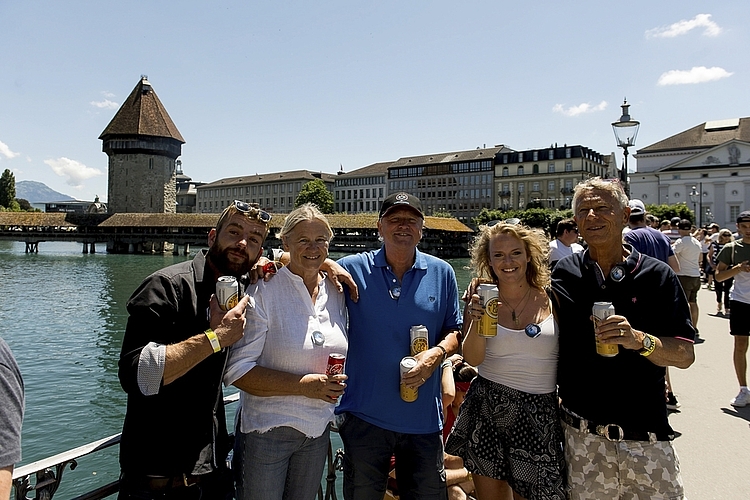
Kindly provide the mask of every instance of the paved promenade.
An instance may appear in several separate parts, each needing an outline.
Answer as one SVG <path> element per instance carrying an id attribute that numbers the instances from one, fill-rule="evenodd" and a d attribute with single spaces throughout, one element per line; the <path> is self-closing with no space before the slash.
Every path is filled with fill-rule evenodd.
<path id="1" fill-rule="evenodd" d="M 674 390 L 681 405 L 680 411 L 671 414 L 670 422 L 677 434 L 675 445 L 681 463 L 686 495 L 690 500 L 731 499 L 750 499 L 750 405 L 736 409 L 728 403 L 739 391 L 732 361 L 733 340 L 728 333 L 728 318 L 716 316 L 715 292 L 702 288 L 698 297 L 700 312 L 698 324 L 700 339 L 695 347 L 696 359 L 693 365 L 686 370 L 671 368 L 670 373 Z"/>

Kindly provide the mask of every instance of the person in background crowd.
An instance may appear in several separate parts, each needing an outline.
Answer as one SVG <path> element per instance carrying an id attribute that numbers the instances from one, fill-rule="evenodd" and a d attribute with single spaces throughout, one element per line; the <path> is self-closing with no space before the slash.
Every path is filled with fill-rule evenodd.
<path id="1" fill-rule="evenodd" d="M 330 424 L 337 399 L 344 391 L 345 374 L 325 375 L 329 354 L 336 353 L 345 356 L 347 351 L 346 328 L 347 316 L 344 295 L 336 292 L 319 270 L 328 256 L 328 249 L 333 233 L 325 216 L 312 204 L 305 204 L 292 211 L 286 218 L 279 235 L 290 262 L 270 281 L 257 283 L 248 288 L 250 299 L 244 336 L 232 346 L 224 380 L 226 385 L 232 384 L 242 390 L 234 459 L 237 479 L 237 499 L 244 500 L 314 499 L 317 493 L 328 450 Z"/>
<path id="2" fill-rule="evenodd" d="M 127 396 L 127 407 L 120 445 L 121 483 L 119 499 L 179 499 L 196 498 L 227 499 L 233 496 L 233 485 L 226 464 L 229 443 L 226 427 L 221 383 L 229 346 L 242 338 L 245 325 L 245 310 L 250 297 L 244 296 L 233 309 L 222 311 L 214 295 L 218 278 L 227 274 L 241 281 L 261 255 L 271 216 L 256 206 L 237 200 L 224 210 L 208 236 L 209 249 L 199 252 L 194 259 L 167 267 L 147 277 L 126 303 L 129 315 L 119 361 L 119 379 Z"/>
<path id="3" fill-rule="evenodd" d="M 549 243 L 549 259 L 550 267 L 554 267 L 557 261 L 569 255 L 583 251 L 583 247 L 578 242 L 579 235 L 575 221 L 570 218 L 559 221 L 556 227 L 556 238 Z"/>
<path id="4" fill-rule="evenodd" d="M 441 376 L 434 374 L 445 359 L 456 351 L 462 322 L 455 273 L 448 263 L 419 251 L 417 246 L 422 236 L 424 218 L 420 201 L 410 194 L 400 192 L 389 195 L 382 203 L 377 226 L 384 243 L 380 250 L 343 257 L 339 262 L 352 276 L 359 289 L 360 299 L 355 304 L 347 294 L 349 317 L 349 342 L 347 363 L 348 387 L 336 411 L 344 420 L 338 427 L 345 448 L 343 497 L 347 500 L 381 500 L 385 492 L 391 458 L 394 454 L 400 499 L 445 499 L 447 495 L 442 437 Z M 428 330 L 428 349 L 415 355 L 418 364 L 403 377 L 404 386 L 418 389 L 418 399 L 413 402 L 405 402 L 400 395 L 399 367 L 402 358 L 410 354 L 410 327 L 423 324 Z"/>
<path id="5" fill-rule="evenodd" d="M 730 293 L 734 280 L 733 278 L 729 278 L 722 281 L 716 281 L 715 285 L 715 289 L 717 305 L 717 315 L 730 315 Z M 711 242 L 709 253 L 709 264 L 712 269 L 712 275 L 718 264 L 718 259 L 721 249 L 727 244 L 733 241 L 732 231 L 725 229 L 721 229 L 719 233 L 719 237 L 717 242 Z"/>
<path id="6" fill-rule="evenodd" d="M 669 233 L 671 229 L 670 221 L 668 220 L 662 220 L 659 226 L 660 231 L 665 233 Z"/>
<path id="7" fill-rule="evenodd" d="M 676 240 L 680 238 L 678 226 L 680 221 L 680 217 L 672 217 L 670 221 L 670 226 L 667 231 L 663 231 L 670 239 L 672 243 Z"/>
<path id="8" fill-rule="evenodd" d="M 488 338 L 478 336 L 478 323 L 485 314 L 477 294 L 471 294 L 470 311 L 471 323 L 463 345 L 463 354 L 466 361 L 477 368 L 479 374 L 470 386 L 457 420 L 446 444 L 446 452 L 463 458 L 466 468 L 471 471 L 479 500 L 520 498 L 531 499 L 564 499 L 566 474 L 556 388 L 558 332 L 547 290 L 549 286 L 549 270 L 546 264 L 547 243 L 544 235 L 521 224 L 500 223 L 490 227 L 482 226 L 471 250 L 471 265 L 479 280 L 496 284 L 498 289 L 496 336 Z M 565 257 L 558 266 L 571 259 Z"/>
<path id="9" fill-rule="evenodd" d="M 750 335 L 750 211 L 742 211 L 736 219 L 737 229 L 742 238 L 725 245 L 719 254 L 715 277 L 717 281 L 724 281 L 734 277 L 734 283 L 730 291 L 731 314 L 730 319 L 730 333 L 734 338 L 734 345 L 733 360 L 737 378 L 740 386 L 740 393 L 729 402 L 735 407 L 743 407 L 750 403 L 750 390 L 747 383 L 747 361 L 748 339 Z"/>
<path id="10" fill-rule="evenodd" d="M 683 218 L 678 225 L 678 230 L 680 238 L 674 241 L 673 245 L 674 253 L 679 263 L 679 270 L 677 274 L 679 280 L 686 295 L 690 308 L 692 324 L 698 334 L 699 307 L 697 301 L 697 294 L 701 287 L 700 278 L 700 270 L 699 263 L 701 251 L 701 245 L 691 234 L 691 224 L 689 220 Z"/>
<path id="11" fill-rule="evenodd" d="M 689 367 L 694 361 L 693 339 L 694 335 L 688 304 L 675 273 L 666 264 L 622 243 L 621 231 L 629 218 L 628 200 L 619 182 L 593 178 L 576 185 L 573 199 L 573 211 L 581 234 L 588 243 L 588 251 L 559 262 L 552 272 L 552 289 L 560 332 L 558 382 L 565 436 L 570 499 L 641 498 L 684 499 L 679 462 L 672 444 L 674 432 L 669 425 L 664 395 L 665 366 Z M 594 302 L 612 302 L 615 314 L 603 320 L 591 321 Z M 594 339 L 602 344 L 619 346 L 619 353 L 610 358 L 597 354 Z"/>
<path id="12" fill-rule="evenodd" d="M 652 214 L 646 214 L 647 223 L 650 227 L 656 230 L 659 230 L 660 224 L 660 222 L 658 218 Z"/>
<path id="13" fill-rule="evenodd" d="M 14 465 L 21 460 L 21 434 L 24 411 L 24 385 L 20 370 L 7 343 L 0 337 L 0 499 L 5 500 L 9 498 L 12 484 L 12 476 Z"/>
<path id="14" fill-rule="evenodd" d="M 448 378 L 452 386 L 451 396 L 446 397 L 446 392 L 444 389 L 443 402 L 443 411 L 445 418 L 443 433 L 444 441 L 447 440 L 471 382 L 477 375 L 476 368 L 464 362 L 462 356 L 454 355 L 449 358 L 455 362 L 445 372 L 452 374 L 443 382 L 448 384 Z M 444 461 L 446 472 L 446 481 L 448 488 L 448 500 L 467 500 L 470 494 L 475 490 L 472 475 L 466 468 L 461 457 L 445 453 Z"/>
<path id="15" fill-rule="evenodd" d="M 701 245 L 701 256 L 699 264 L 702 276 L 702 281 L 706 282 L 706 268 L 709 266 L 708 261 L 708 255 L 710 248 L 710 239 L 707 230 L 704 228 L 699 228 L 693 233 L 693 237 L 697 239 Z"/>
<path id="16" fill-rule="evenodd" d="M 680 269 L 679 264 L 672 248 L 668 237 L 663 233 L 647 226 L 645 220 L 645 206 L 641 200 L 635 199 L 629 200 L 629 206 L 631 210 L 628 222 L 631 231 L 627 232 L 623 237 L 624 241 L 632 245 L 641 253 L 645 254 L 658 259 L 666 263 L 676 272 Z"/>

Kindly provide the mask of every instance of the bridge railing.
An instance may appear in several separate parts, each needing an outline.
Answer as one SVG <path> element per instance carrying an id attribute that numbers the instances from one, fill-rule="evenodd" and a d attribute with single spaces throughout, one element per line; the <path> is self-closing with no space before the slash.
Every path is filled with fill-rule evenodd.
<path id="1" fill-rule="evenodd" d="M 121 433 L 110 436 L 61 453 L 14 469 L 12 477 L 15 494 L 12 498 L 16 500 L 52 500 L 61 484 L 64 473 L 69 466 L 71 471 L 75 470 L 81 457 L 96 453 L 120 444 Z M 337 500 L 336 487 L 337 476 L 336 472 L 342 470 L 343 451 L 339 449 L 334 452 L 329 439 L 327 463 L 325 477 L 326 481 L 325 490 L 320 485 L 317 496 L 317 500 Z M 119 492 L 120 485 L 118 480 L 94 489 L 76 497 L 70 500 L 97 500 L 106 498 Z M 239 393 L 234 393 L 224 398 L 225 406 L 237 402 L 239 398 Z M 30 498 L 29 493 L 35 494 Z"/>

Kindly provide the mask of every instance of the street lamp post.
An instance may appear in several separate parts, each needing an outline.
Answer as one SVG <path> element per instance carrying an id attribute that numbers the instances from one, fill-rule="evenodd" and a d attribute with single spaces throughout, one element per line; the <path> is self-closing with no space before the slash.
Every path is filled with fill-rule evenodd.
<path id="1" fill-rule="evenodd" d="M 627 195 L 630 196 L 630 192 L 627 178 L 628 172 L 627 164 L 628 154 L 628 148 L 634 146 L 640 124 L 638 121 L 632 120 L 629 114 L 629 105 L 625 99 L 621 106 L 622 110 L 622 115 L 619 120 L 612 123 L 613 130 L 615 135 L 618 147 L 623 148 L 624 160 L 624 165 L 620 173 L 620 180 Z"/>
<path id="2" fill-rule="evenodd" d="M 696 188 L 695 184 L 692 188 L 691 193 L 690 191 L 689 196 L 694 206 L 694 212 L 696 219 L 696 226 L 700 228 L 699 214 L 698 216 L 697 207 L 697 202 L 699 198 L 700 195 L 696 189 Z"/>

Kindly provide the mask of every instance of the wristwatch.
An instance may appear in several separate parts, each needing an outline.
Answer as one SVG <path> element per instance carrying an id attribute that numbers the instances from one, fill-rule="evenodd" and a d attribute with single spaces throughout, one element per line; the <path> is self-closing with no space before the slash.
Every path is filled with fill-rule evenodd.
<path id="1" fill-rule="evenodd" d="M 640 354 L 645 357 L 651 355 L 654 350 L 656 346 L 656 340 L 654 336 L 644 333 L 644 336 L 642 342 L 643 347 L 636 351 Z"/>

